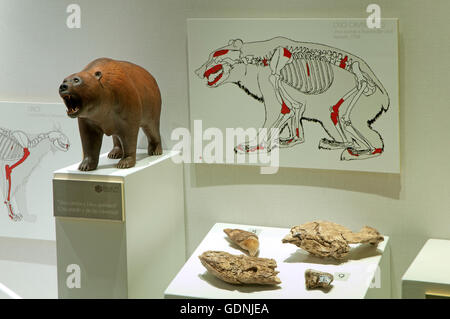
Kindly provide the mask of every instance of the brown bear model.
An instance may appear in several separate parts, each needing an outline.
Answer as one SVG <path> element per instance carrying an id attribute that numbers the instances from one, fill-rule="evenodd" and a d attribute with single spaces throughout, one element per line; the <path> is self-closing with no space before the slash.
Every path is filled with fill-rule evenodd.
<path id="1" fill-rule="evenodd" d="M 118 168 L 126 168 L 133 167 L 136 162 L 136 151 L 139 126 L 143 129 L 148 139 L 148 155 L 158 155 L 162 154 L 161 140 L 159 130 L 161 106 L 161 96 L 157 83 L 151 74 L 141 67 L 132 63 L 104 58 L 94 60 L 80 72 L 68 76 L 59 87 L 59 92 L 67 108 L 67 115 L 72 118 L 78 118 L 78 122 L 83 151 L 83 159 L 79 167 L 81 171 L 96 170 L 98 163 L 103 134 L 112 135 L 114 146 L 107 157 L 115 159 L 121 158 L 117 165 Z"/>

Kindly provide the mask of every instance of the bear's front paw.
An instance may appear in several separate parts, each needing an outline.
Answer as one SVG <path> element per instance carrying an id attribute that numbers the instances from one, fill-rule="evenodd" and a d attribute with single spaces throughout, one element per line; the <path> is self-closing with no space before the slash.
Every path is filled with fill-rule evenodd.
<path id="1" fill-rule="evenodd" d="M 109 152 L 108 157 L 108 158 L 113 159 L 117 159 L 122 158 L 123 154 L 123 152 L 121 148 L 119 147 L 115 147 Z"/>
<path id="2" fill-rule="evenodd" d="M 120 160 L 117 165 L 117 168 L 122 169 L 133 167 L 134 167 L 136 163 L 136 159 L 133 157 L 129 156 Z"/>
<path id="3" fill-rule="evenodd" d="M 155 146 L 153 145 L 149 145 L 148 150 L 148 155 L 152 156 L 161 155 L 163 154 L 161 144 L 159 144 Z"/>
<path id="4" fill-rule="evenodd" d="M 97 167 L 98 163 L 99 162 L 91 159 L 92 158 L 87 157 L 83 159 L 83 160 L 79 166 L 78 169 L 81 171 L 88 171 L 95 170 Z"/>
<path id="5" fill-rule="evenodd" d="M 270 148 L 263 142 L 263 143 L 251 145 L 249 144 L 240 144 L 234 148 L 235 153 L 247 154 L 252 153 L 266 152 L 270 152 Z"/>

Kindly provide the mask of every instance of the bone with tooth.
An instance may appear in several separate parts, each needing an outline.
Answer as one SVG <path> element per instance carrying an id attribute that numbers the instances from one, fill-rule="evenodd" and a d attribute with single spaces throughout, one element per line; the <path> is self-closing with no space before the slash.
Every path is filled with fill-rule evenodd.
<path id="1" fill-rule="evenodd" d="M 335 277 L 331 274 L 326 272 L 322 272 L 315 270 L 311 269 L 307 269 L 305 272 L 305 285 L 307 289 L 325 288 L 329 288 Z"/>
<path id="2" fill-rule="evenodd" d="M 258 236 L 254 233 L 238 229 L 230 229 L 228 228 L 223 230 L 231 240 L 240 247 L 245 250 L 247 250 L 250 256 L 256 256 L 259 249 L 259 243 Z"/>

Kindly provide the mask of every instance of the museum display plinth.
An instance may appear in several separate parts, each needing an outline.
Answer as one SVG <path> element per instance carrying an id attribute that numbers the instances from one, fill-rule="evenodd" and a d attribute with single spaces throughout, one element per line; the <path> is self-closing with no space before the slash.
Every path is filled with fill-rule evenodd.
<path id="1" fill-rule="evenodd" d="M 402 278 L 402 298 L 412 298 L 416 299 L 431 298 L 450 298 L 450 240 L 429 239 L 425 244 L 408 269 Z"/>
<path id="2" fill-rule="evenodd" d="M 178 153 L 170 151 L 164 151 L 163 155 L 148 157 L 145 151 L 138 150 L 136 167 L 126 169 L 114 168 L 117 161 L 108 159 L 105 154 L 101 156 L 97 171 L 79 172 L 76 164 L 54 172 L 53 187 L 57 250 L 58 290 L 58 298 L 162 298 L 164 289 L 185 261 L 184 196 L 183 183 L 183 165 L 177 165 L 170 159 Z M 80 280 L 77 288 L 77 275 Z"/>
<path id="3" fill-rule="evenodd" d="M 279 228 L 217 223 L 212 228 L 165 291 L 165 298 L 218 298 L 229 299 L 250 298 L 255 299 L 274 298 L 293 299 L 316 298 L 391 298 L 389 238 L 385 236 L 383 241 L 376 248 L 369 245 L 351 244 L 352 248 L 347 258 L 341 262 L 332 259 L 315 257 L 306 252 L 291 245 L 282 244 L 281 240 L 289 232 L 289 228 Z M 238 255 L 245 253 L 225 238 L 224 228 L 237 228 L 249 231 L 255 231 L 259 237 L 260 247 L 259 257 L 276 259 L 278 275 L 282 283 L 276 286 L 261 286 L 253 285 L 249 286 L 228 284 L 208 273 L 197 257 L 207 250 L 222 251 Z M 305 290 L 305 271 L 309 268 L 334 274 L 333 288 L 327 292 L 320 290 Z"/>

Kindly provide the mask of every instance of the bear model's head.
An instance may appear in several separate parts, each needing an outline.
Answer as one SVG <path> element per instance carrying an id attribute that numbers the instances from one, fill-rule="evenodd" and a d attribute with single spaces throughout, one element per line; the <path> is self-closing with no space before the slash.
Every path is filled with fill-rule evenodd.
<path id="1" fill-rule="evenodd" d="M 99 97 L 99 91 L 103 89 L 101 81 L 102 77 L 102 71 L 95 68 L 89 68 L 91 69 L 86 69 L 78 73 L 73 74 L 65 78 L 59 88 L 59 93 L 67 108 L 67 115 L 72 118 L 87 116 L 96 105 Z"/>
<path id="2" fill-rule="evenodd" d="M 199 68 L 195 72 L 201 79 L 205 79 L 208 87 L 216 87 L 226 83 L 234 82 L 238 80 L 233 78 L 233 71 L 237 66 L 241 65 L 242 59 L 242 53 L 241 49 L 243 44 L 242 40 L 236 39 L 238 40 L 230 40 L 227 46 L 222 47 L 211 52 L 207 61 Z"/>

